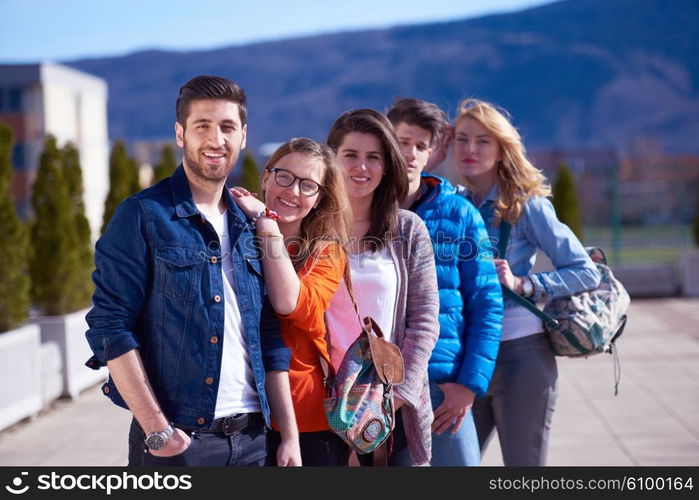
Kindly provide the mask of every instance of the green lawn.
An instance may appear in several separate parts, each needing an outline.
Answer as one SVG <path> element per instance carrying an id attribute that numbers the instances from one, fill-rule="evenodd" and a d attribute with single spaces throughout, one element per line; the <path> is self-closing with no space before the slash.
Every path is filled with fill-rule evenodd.
<path id="1" fill-rule="evenodd" d="M 612 227 L 584 227 L 584 245 L 589 246 L 599 246 L 604 249 L 608 257 L 613 263 L 634 264 L 642 264 L 675 263 L 680 253 L 693 248 L 693 242 L 690 225 L 664 225 L 660 226 L 623 226 L 619 237 L 620 255 L 614 256 Z"/>

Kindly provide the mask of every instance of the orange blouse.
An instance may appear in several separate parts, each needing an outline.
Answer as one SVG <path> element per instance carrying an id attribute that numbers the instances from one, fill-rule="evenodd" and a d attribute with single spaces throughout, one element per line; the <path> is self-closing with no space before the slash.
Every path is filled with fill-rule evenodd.
<path id="1" fill-rule="evenodd" d="M 298 272 L 301 284 L 296 308 L 290 315 L 279 315 L 282 338 L 291 352 L 291 358 L 289 372 L 291 391 L 299 432 L 315 432 L 329 429 L 323 406 L 325 396 L 324 377 L 319 361 L 319 354 L 330 360 L 325 337 L 326 333 L 324 314 L 342 279 L 347 260 L 346 255 L 337 244 L 331 244 L 324 248 L 317 256 L 309 258 Z"/>

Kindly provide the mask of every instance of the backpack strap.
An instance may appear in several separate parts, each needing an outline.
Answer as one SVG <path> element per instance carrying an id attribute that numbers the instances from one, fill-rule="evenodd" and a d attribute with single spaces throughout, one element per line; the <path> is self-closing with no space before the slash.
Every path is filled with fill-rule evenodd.
<path id="1" fill-rule="evenodd" d="M 503 296 L 512 300 L 518 304 L 526 308 L 542 320 L 546 328 L 554 328 L 558 325 L 558 321 L 542 311 L 533 302 L 518 294 L 515 291 L 504 285 L 501 285 Z M 500 237 L 498 243 L 498 257 L 504 260 L 511 230 L 511 225 L 506 221 L 502 219 L 500 226 Z"/>
<path id="2" fill-rule="evenodd" d="M 620 382 L 621 374 L 621 367 L 619 358 L 618 347 L 615 342 L 618 337 L 622 334 L 627 322 L 627 316 L 623 315 L 620 321 L 620 325 L 617 330 L 617 331 L 610 341 L 609 346 L 610 351 L 613 355 L 614 365 L 614 395 L 617 396 L 618 394 L 618 387 Z"/>
<path id="3" fill-rule="evenodd" d="M 359 324 L 362 329 L 366 331 L 367 329 L 371 330 L 371 324 L 365 324 L 361 319 L 359 314 L 358 307 L 353 291 L 351 280 L 349 260 L 348 260 L 343 272 L 343 279 L 345 283 Z M 319 358 L 321 368 L 324 374 L 324 382 L 327 389 L 335 376 L 334 369 L 327 359 L 321 355 Z M 325 312 L 324 317 L 324 321 L 326 330 L 325 335 L 325 339 L 327 346 L 328 354 L 330 354 L 331 348 L 331 337 L 329 331 L 327 319 L 327 315 Z"/>

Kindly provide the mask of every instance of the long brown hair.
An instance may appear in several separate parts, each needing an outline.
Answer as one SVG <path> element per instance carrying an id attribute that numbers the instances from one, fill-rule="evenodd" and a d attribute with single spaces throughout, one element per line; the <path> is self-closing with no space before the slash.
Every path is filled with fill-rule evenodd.
<path id="1" fill-rule="evenodd" d="M 331 127 L 326 142 L 337 152 L 347 134 L 354 132 L 374 135 L 382 145 L 384 156 L 384 174 L 379 185 L 373 193 L 372 204 L 371 223 L 367 233 L 363 238 L 364 244 L 371 250 L 375 251 L 381 249 L 396 235 L 398 220 L 397 213 L 400 203 L 408 195 L 408 188 L 407 167 L 394 131 L 390 121 L 381 113 L 372 109 L 348 110 L 338 117 Z"/>
<path id="2" fill-rule="evenodd" d="M 460 103 L 458 114 L 455 120 L 456 125 L 465 118 L 472 118 L 482 125 L 496 140 L 500 148 L 502 159 L 496 166 L 497 180 L 499 193 L 495 208 L 497 224 L 503 219 L 511 224 L 515 224 L 520 216 L 527 201 L 534 196 L 542 196 L 547 197 L 551 195 L 550 184 L 542 172 L 538 169 L 527 159 L 524 146 L 519 133 L 504 114 L 493 104 L 469 97 Z M 464 181 L 468 186 L 468 179 L 464 177 Z"/>
<path id="3" fill-rule="evenodd" d="M 332 149 L 326 145 L 308 138 L 293 138 L 283 144 L 274 152 L 265 165 L 265 175 L 270 175 L 267 169 L 273 168 L 280 159 L 289 154 L 296 153 L 304 155 L 321 162 L 324 166 L 318 205 L 305 216 L 301 223 L 301 232 L 293 258 L 294 266 L 298 270 L 303 266 L 309 257 L 319 255 L 331 243 L 337 243 L 342 251 L 346 250 L 349 239 L 352 216 L 345 185 L 344 174 Z"/>

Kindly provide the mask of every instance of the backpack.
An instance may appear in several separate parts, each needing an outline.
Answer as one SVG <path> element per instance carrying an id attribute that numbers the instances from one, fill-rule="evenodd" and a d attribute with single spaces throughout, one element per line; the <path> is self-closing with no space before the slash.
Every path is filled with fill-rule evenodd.
<path id="1" fill-rule="evenodd" d="M 380 328 L 371 317 L 367 316 L 361 322 L 361 331 L 358 337 L 348 348 L 336 373 L 329 361 L 320 355 L 320 363 L 325 376 L 326 396 L 324 402 L 324 408 L 330 429 L 345 441 L 352 450 L 359 454 L 372 453 L 388 439 L 395 425 L 395 415 L 393 399 L 393 386 L 402 383 L 404 378 L 404 368 L 402 356 L 398 346 L 386 340 Z M 346 268 L 345 279 L 352 302 L 358 319 L 359 314 L 349 279 L 349 272 Z M 331 340 L 326 321 L 326 339 L 329 353 Z"/>
<path id="2" fill-rule="evenodd" d="M 597 288 L 564 297 L 553 298 L 548 301 L 542 311 L 531 301 L 521 296 L 507 287 L 502 286 L 503 296 L 511 299 L 528 309 L 542 319 L 546 333 L 555 355 L 570 357 L 586 357 L 601 353 L 609 353 L 614 355 L 615 363 L 615 395 L 617 394 L 620 375 L 616 341 L 623 332 L 627 321 L 627 311 L 630 304 L 630 297 L 625 288 L 614 276 L 602 249 L 595 247 L 585 247 L 601 276 L 600 284 Z M 504 258 L 510 227 L 509 223 L 503 222 L 501 226 L 500 241 L 498 245 L 499 253 Z"/>
<path id="3" fill-rule="evenodd" d="M 327 395 L 323 403 L 330 429 L 344 440 L 352 450 L 360 454 L 372 453 L 390 436 L 395 424 L 395 416 L 393 400 L 393 386 L 402 383 L 404 374 L 402 357 L 398 346 L 384 339 L 381 330 L 372 318 L 365 316 L 362 331 L 357 339 L 348 349 L 336 374 L 332 374 L 332 365 L 325 365 Z"/>

